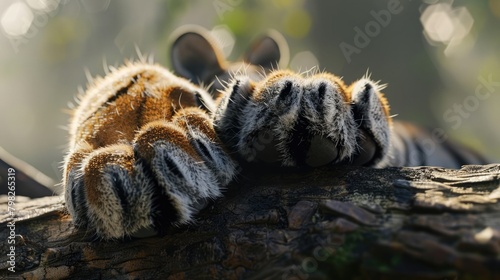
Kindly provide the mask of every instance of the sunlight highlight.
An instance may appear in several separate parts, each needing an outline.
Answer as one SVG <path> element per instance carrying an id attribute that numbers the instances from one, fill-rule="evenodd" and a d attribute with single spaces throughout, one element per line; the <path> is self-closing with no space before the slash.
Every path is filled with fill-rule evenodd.
<path id="1" fill-rule="evenodd" d="M 449 56 L 458 51 L 465 51 L 470 48 L 464 48 L 463 45 L 470 46 L 475 42 L 469 37 L 474 21 L 474 19 L 466 7 L 453 8 L 450 3 L 439 3 L 428 6 L 422 13 L 420 19 L 424 28 L 424 34 L 429 44 L 433 45 L 444 44 L 446 45 L 445 55 Z M 465 42 L 467 44 L 460 45 Z M 456 49 L 460 46 L 460 50 Z"/>
<path id="2" fill-rule="evenodd" d="M 25 3 L 21 2 L 15 2 L 9 6 L 2 15 L 0 22 L 3 30 L 7 34 L 13 36 L 22 36 L 27 33 L 33 21 L 34 16 L 31 10 Z"/>

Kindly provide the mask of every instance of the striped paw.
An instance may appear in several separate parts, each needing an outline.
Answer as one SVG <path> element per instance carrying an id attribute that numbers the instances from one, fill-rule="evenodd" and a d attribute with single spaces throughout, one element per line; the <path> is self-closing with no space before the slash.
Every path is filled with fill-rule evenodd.
<path id="1" fill-rule="evenodd" d="M 66 199 L 68 208 L 77 226 L 95 229 L 98 236 L 105 238 L 119 238 L 130 235 L 139 235 L 145 232 L 162 232 L 171 225 L 185 224 L 194 220 L 194 215 L 206 206 L 209 201 L 221 196 L 220 186 L 227 185 L 234 175 L 235 165 L 221 146 L 216 144 L 217 140 L 207 115 L 195 109 L 188 109 L 174 117 L 171 122 L 157 121 L 146 124 L 137 134 L 132 145 L 118 144 L 98 149 L 86 154 L 84 150 L 69 156 L 75 163 L 68 167 L 66 182 Z"/>
<path id="2" fill-rule="evenodd" d="M 169 226 L 191 223 L 198 212 L 206 206 L 209 201 L 221 196 L 221 188 L 227 185 L 236 174 L 236 164 L 230 157 L 215 133 L 210 115 L 202 109 L 211 104 L 211 99 L 205 100 L 208 93 L 158 66 L 139 63 L 134 63 L 114 70 L 104 78 L 96 80 L 82 97 L 70 124 L 70 151 L 65 160 L 64 179 L 66 205 L 76 225 L 106 239 L 148 235 L 158 232 L 163 233 Z"/>
<path id="3" fill-rule="evenodd" d="M 214 117 L 215 129 L 224 143 L 236 151 L 243 160 L 250 162 L 265 162 L 276 163 L 286 166 L 306 166 L 315 167 L 329 164 L 344 163 L 363 165 L 374 165 L 382 159 L 389 147 L 390 125 L 388 107 L 383 96 L 379 93 L 377 84 L 363 78 L 347 88 L 341 79 L 331 74 L 322 73 L 306 77 L 287 71 L 275 71 L 259 82 L 253 82 L 244 77 L 237 77 L 230 86 L 225 97 L 221 99 Z"/>
<path id="4" fill-rule="evenodd" d="M 98 149 L 87 154 L 83 151 L 70 155 L 71 166 L 67 166 L 66 187 L 65 192 L 67 208 L 73 218 L 75 225 L 82 228 L 94 229 L 98 236 L 106 238 L 118 238 L 150 226 L 151 202 L 154 196 L 154 189 L 147 180 L 143 180 L 143 169 L 141 163 L 135 161 L 134 152 L 132 146 L 126 145 L 113 145 Z"/>

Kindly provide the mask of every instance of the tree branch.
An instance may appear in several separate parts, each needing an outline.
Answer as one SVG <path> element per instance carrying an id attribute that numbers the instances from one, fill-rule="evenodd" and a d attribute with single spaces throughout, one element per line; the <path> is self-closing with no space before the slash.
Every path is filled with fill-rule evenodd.
<path id="1" fill-rule="evenodd" d="M 226 196 L 201 213 L 196 224 L 178 228 L 172 228 L 166 236 L 110 242 L 92 241 L 92 234 L 75 229 L 60 199 L 56 197 L 36 199 L 25 202 L 15 216 L 15 274 L 9 271 L 8 255 L 0 254 L 0 276 L 21 276 L 29 279 L 52 278 L 119 278 L 125 276 L 141 279 L 196 279 L 208 277 L 222 279 L 402 279 L 455 279 L 460 278 L 491 279 L 500 277 L 500 187 L 500 165 L 468 166 L 460 170 L 450 170 L 429 167 L 376 169 L 351 167 L 340 167 L 295 173 L 246 174 L 229 189 Z M 0 240 L 9 240 L 8 217 L 1 216 Z M 1 252 L 10 252 L 6 241 L 1 244 Z"/>

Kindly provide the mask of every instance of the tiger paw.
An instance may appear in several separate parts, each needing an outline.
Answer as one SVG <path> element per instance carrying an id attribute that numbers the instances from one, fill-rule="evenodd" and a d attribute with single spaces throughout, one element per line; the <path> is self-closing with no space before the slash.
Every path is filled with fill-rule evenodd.
<path id="1" fill-rule="evenodd" d="M 365 77 L 347 87 L 341 79 L 331 74 L 321 73 L 306 77 L 287 71 L 275 71 L 260 82 L 253 82 L 244 77 L 237 77 L 228 90 L 228 94 L 220 101 L 214 117 L 215 128 L 224 143 L 235 150 L 244 161 L 277 163 L 284 166 L 307 166 L 314 167 L 341 163 L 374 166 L 387 156 L 390 143 L 390 122 L 388 104 L 380 91 L 380 86 Z"/>
<path id="2" fill-rule="evenodd" d="M 210 116 L 199 108 L 200 89 L 156 66 L 141 64 L 131 64 L 116 70 L 103 79 L 97 80 L 82 98 L 80 105 L 76 110 L 70 126 L 70 151 L 65 160 L 64 180 L 66 204 L 76 226 L 96 233 L 99 238 L 114 239 L 129 236 L 147 236 L 157 232 L 162 233 L 171 226 L 192 223 L 195 215 L 211 201 L 221 196 L 221 189 L 231 181 L 236 173 L 236 164 L 230 157 L 215 133 Z"/>

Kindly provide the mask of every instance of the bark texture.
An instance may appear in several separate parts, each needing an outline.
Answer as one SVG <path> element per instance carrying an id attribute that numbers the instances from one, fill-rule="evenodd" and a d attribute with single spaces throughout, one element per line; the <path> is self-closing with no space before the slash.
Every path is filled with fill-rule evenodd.
<path id="1" fill-rule="evenodd" d="M 28 279 L 58 279 L 62 278 L 89 279 L 204 279 L 208 278 L 231 279 L 500 279 L 500 165 L 466 166 L 460 170 L 450 170 L 430 167 L 377 169 L 356 167 L 342 167 L 298 172 L 294 171 L 245 174 L 227 191 L 226 197 L 215 202 L 200 215 L 196 224 L 178 228 L 172 228 L 166 236 L 105 242 L 93 239 L 93 235 L 83 229 L 75 229 L 69 216 L 65 214 L 62 200 L 58 197 L 18 200 L 15 215 L 15 273 L 9 272 L 8 241 L 11 231 L 8 226 L 12 217 L 3 210 L 7 208 L 4 202 L 0 211 L 0 277 L 20 277 Z"/>

